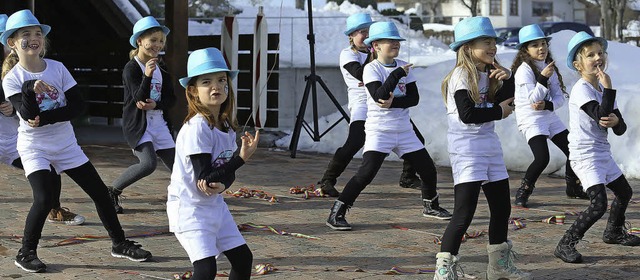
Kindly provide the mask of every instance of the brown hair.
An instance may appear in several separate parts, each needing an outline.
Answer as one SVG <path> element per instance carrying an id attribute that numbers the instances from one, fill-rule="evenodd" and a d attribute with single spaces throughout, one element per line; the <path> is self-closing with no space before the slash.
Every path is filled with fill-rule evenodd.
<path id="1" fill-rule="evenodd" d="M 541 75 L 540 71 L 535 65 L 530 55 L 528 54 L 527 49 L 528 45 L 533 42 L 538 40 L 527 42 L 522 45 L 517 54 L 511 67 L 511 71 L 514 75 L 521 64 L 524 63 L 528 64 L 532 70 L 536 79 Z M 561 73 L 559 71 L 558 67 L 554 64 L 553 66 L 554 70 L 557 75 L 560 85 L 560 87 L 563 93 L 567 94 L 566 90 Z M 547 55 L 545 61 L 547 64 L 553 61 L 550 49 L 547 48 Z M 547 46 L 549 46 L 548 44 L 549 40 L 547 38 Z"/>
<path id="2" fill-rule="evenodd" d="M 185 123 L 195 115 L 200 114 L 204 116 L 211 127 L 215 127 L 219 123 L 225 132 L 230 128 L 235 131 L 238 127 L 237 121 L 234 117 L 235 103 L 235 93 L 232 87 L 231 79 L 227 71 L 227 77 L 228 95 L 226 100 L 222 104 L 218 116 L 214 116 L 207 107 L 200 102 L 196 86 L 196 82 L 201 76 L 194 77 L 188 82 L 186 90 L 186 97 L 188 105 L 188 110 L 184 122 Z"/>
<path id="3" fill-rule="evenodd" d="M 0 79 L 4 79 L 4 78 L 9 71 L 19 62 L 19 58 L 17 54 L 13 48 L 12 47 L 10 54 L 6 57 L 2 63 L 2 69 Z M 40 54 L 38 55 L 42 58 L 44 58 L 46 54 L 46 52 L 49 46 L 49 41 L 47 37 L 45 37 L 44 40 L 44 44 Z M 10 39 L 15 38 L 18 33 L 16 30 L 8 39 Z M 20 30 L 19 28 L 18 31 Z M 14 45 L 15 47 L 15 42 Z"/>
<path id="4" fill-rule="evenodd" d="M 159 27 L 154 27 L 144 31 L 136 40 L 137 43 L 137 39 L 143 39 L 148 36 L 156 32 L 162 32 L 165 42 L 165 47 L 166 45 L 166 36 L 164 33 L 163 29 Z M 139 46 L 134 49 L 132 49 L 129 53 L 129 58 L 132 59 L 138 54 L 139 50 Z"/>

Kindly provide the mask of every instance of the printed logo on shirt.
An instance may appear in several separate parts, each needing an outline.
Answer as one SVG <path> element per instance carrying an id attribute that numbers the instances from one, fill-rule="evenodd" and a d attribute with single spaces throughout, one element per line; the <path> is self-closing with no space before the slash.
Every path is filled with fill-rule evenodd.
<path id="1" fill-rule="evenodd" d="M 161 97 L 162 85 L 159 81 L 158 79 L 152 78 L 151 83 L 150 98 L 157 102 L 160 101 L 161 101 Z"/>
<path id="2" fill-rule="evenodd" d="M 406 96 L 406 81 L 405 77 L 404 77 L 400 79 L 396 87 L 393 92 L 394 98 L 397 97 L 401 97 Z"/>
<path id="3" fill-rule="evenodd" d="M 231 150 L 225 150 L 220 153 L 214 161 L 212 165 L 213 168 L 216 168 L 222 166 L 228 162 L 231 158 L 233 155 L 233 151 Z"/>
<path id="4" fill-rule="evenodd" d="M 480 102 L 478 103 L 476 103 L 475 108 L 492 108 L 493 106 L 493 104 L 487 100 L 488 94 L 488 87 L 485 87 L 480 89 L 480 95 L 479 93 L 480 98 Z"/>
<path id="5" fill-rule="evenodd" d="M 51 91 L 46 91 L 42 93 L 36 93 L 36 100 L 39 106 L 40 111 L 46 111 L 58 108 L 64 106 L 63 101 L 60 95 L 58 90 L 53 86 Z"/>

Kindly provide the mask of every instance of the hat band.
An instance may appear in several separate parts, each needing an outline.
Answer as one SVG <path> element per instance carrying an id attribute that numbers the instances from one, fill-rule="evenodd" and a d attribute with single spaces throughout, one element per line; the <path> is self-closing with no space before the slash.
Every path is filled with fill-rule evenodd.
<path id="1" fill-rule="evenodd" d="M 219 72 L 224 71 L 228 72 L 230 71 L 227 67 L 226 63 L 218 60 L 213 60 L 209 61 L 206 61 L 193 68 L 189 69 L 188 74 L 189 77 L 192 77 L 197 76 L 207 71 L 208 70 L 219 70 L 215 72 Z M 211 73 L 213 72 L 208 72 Z"/>

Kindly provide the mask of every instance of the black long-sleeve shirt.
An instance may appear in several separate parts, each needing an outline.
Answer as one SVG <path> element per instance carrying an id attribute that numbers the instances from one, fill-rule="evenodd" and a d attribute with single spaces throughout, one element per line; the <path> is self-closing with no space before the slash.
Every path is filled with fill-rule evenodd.
<path id="1" fill-rule="evenodd" d="M 241 157 L 237 155 L 233 157 L 225 164 L 218 168 L 211 167 L 212 155 L 207 153 L 190 155 L 191 160 L 197 180 L 205 179 L 207 183 L 220 182 L 224 184 L 227 190 L 235 180 L 235 171 L 245 163 Z"/>
<path id="2" fill-rule="evenodd" d="M 377 81 L 368 83 L 365 85 L 374 101 L 378 102 L 381 99 L 386 100 L 390 98 L 392 93 L 395 89 L 401 78 L 407 75 L 404 69 L 400 67 L 398 67 L 390 73 L 384 83 Z M 419 95 L 416 83 L 412 82 L 407 84 L 406 85 L 406 95 L 398 98 L 394 98 L 391 104 L 391 108 L 407 108 L 418 105 L 419 99 Z"/>
<path id="3" fill-rule="evenodd" d="M 15 110 L 19 113 L 21 118 L 26 121 L 30 119 L 35 119 L 36 115 L 40 117 L 39 126 L 42 126 L 59 122 L 68 121 L 82 114 L 85 107 L 81 95 L 75 86 L 71 88 L 64 93 L 66 98 L 66 105 L 55 109 L 44 111 L 40 111 L 36 98 L 36 94 L 34 90 L 34 85 L 37 80 L 29 80 L 24 82 L 21 93 L 12 95 L 9 99 Z"/>
<path id="4" fill-rule="evenodd" d="M 459 90 L 454 93 L 454 97 L 459 116 L 461 121 L 466 124 L 478 124 L 502 119 L 502 109 L 499 105 L 499 103 L 514 96 L 515 88 L 514 78 L 513 75 L 508 79 L 503 81 L 502 87 L 497 91 L 493 108 L 476 108 L 476 103 L 471 98 L 468 90 Z"/>

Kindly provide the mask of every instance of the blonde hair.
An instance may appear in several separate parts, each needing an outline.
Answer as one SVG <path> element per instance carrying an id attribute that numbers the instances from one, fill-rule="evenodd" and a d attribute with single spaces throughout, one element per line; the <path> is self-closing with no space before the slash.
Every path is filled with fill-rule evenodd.
<path id="1" fill-rule="evenodd" d="M 578 62 L 579 65 L 582 66 L 584 58 L 585 60 L 586 58 L 585 56 L 586 48 L 595 45 L 593 44 L 597 44 L 601 46 L 603 50 L 605 57 L 603 60 L 605 65 L 604 69 L 601 70 L 605 71 L 608 67 L 608 60 L 606 55 L 607 53 L 600 41 L 596 40 L 592 40 L 586 42 L 582 44 L 576 52 L 575 59 L 574 57 L 574 62 Z M 581 71 L 576 67 L 575 67 L 577 72 L 581 73 Z"/>
<path id="2" fill-rule="evenodd" d="M 188 110 L 184 122 L 185 123 L 195 115 L 200 114 L 204 116 L 210 126 L 213 127 L 219 124 L 225 132 L 230 128 L 235 131 L 238 127 L 238 123 L 234 116 L 233 112 L 235 107 L 235 93 L 231 83 L 228 82 L 231 80 L 227 71 L 227 77 L 228 95 L 226 100 L 222 104 L 218 116 L 212 115 L 211 111 L 199 100 L 196 84 L 197 80 L 202 76 L 193 77 L 189 82 L 186 89 L 186 97 L 188 105 Z"/>
<path id="3" fill-rule="evenodd" d="M 460 67 L 466 74 L 466 79 L 468 83 L 469 91 L 469 97 L 476 103 L 480 103 L 480 93 L 478 88 L 479 78 L 479 73 L 477 69 L 469 47 L 475 40 L 462 44 L 462 47 L 457 52 L 456 65 L 447 75 L 442 82 L 441 86 L 442 96 L 446 105 L 447 100 L 448 84 L 456 68 Z M 489 89 L 487 101 L 494 102 L 497 91 L 502 85 L 502 81 L 492 78 L 491 77 L 489 84 Z M 486 65 L 485 72 L 490 69 L 491 65 Z M 499 65 L 500 65 L 495 58 L 493 59 Z"/>
<path id="4" fill-rule="evenodd" d="M 6 57 L 2 63 L 2 70 L 1 72 L 0 79 L 3 79 L 14 66 L 19 63 L 19 58 L 15 50 L 12 47 L 10 54 Z M 49 41 L 47 37 L 45 37 L 44 40 L 44 44 L 42 49 L 39 55 L 41 57 L 39 58 L 44 58 L 46 54 L 47 50 L 49 46 Z M 16 30 L 8 39 L 14 38 L 18 33 Z M 20 30 L 19 28 L 18 31 Z M 15 42 L 14 45 L 15 47 Z"/>
<path id="5" fill-rule="evenodd" d="M 166 45 L 166 37 L 167 37 L 162 28 L 158 27 L 154 27 L 144 31 L 136 40 L 136 43 L 138 39 L 143 39 L 148 36 L 156 32 L 160 32 L 163 34 L 163 38 L 165 41 L 165 47 Z M 139 46 L 134 49 L 132 49 L 129 53 L 129 58 L 132 59 L 139 53 L 139 50 L 140 46 Z"/>

